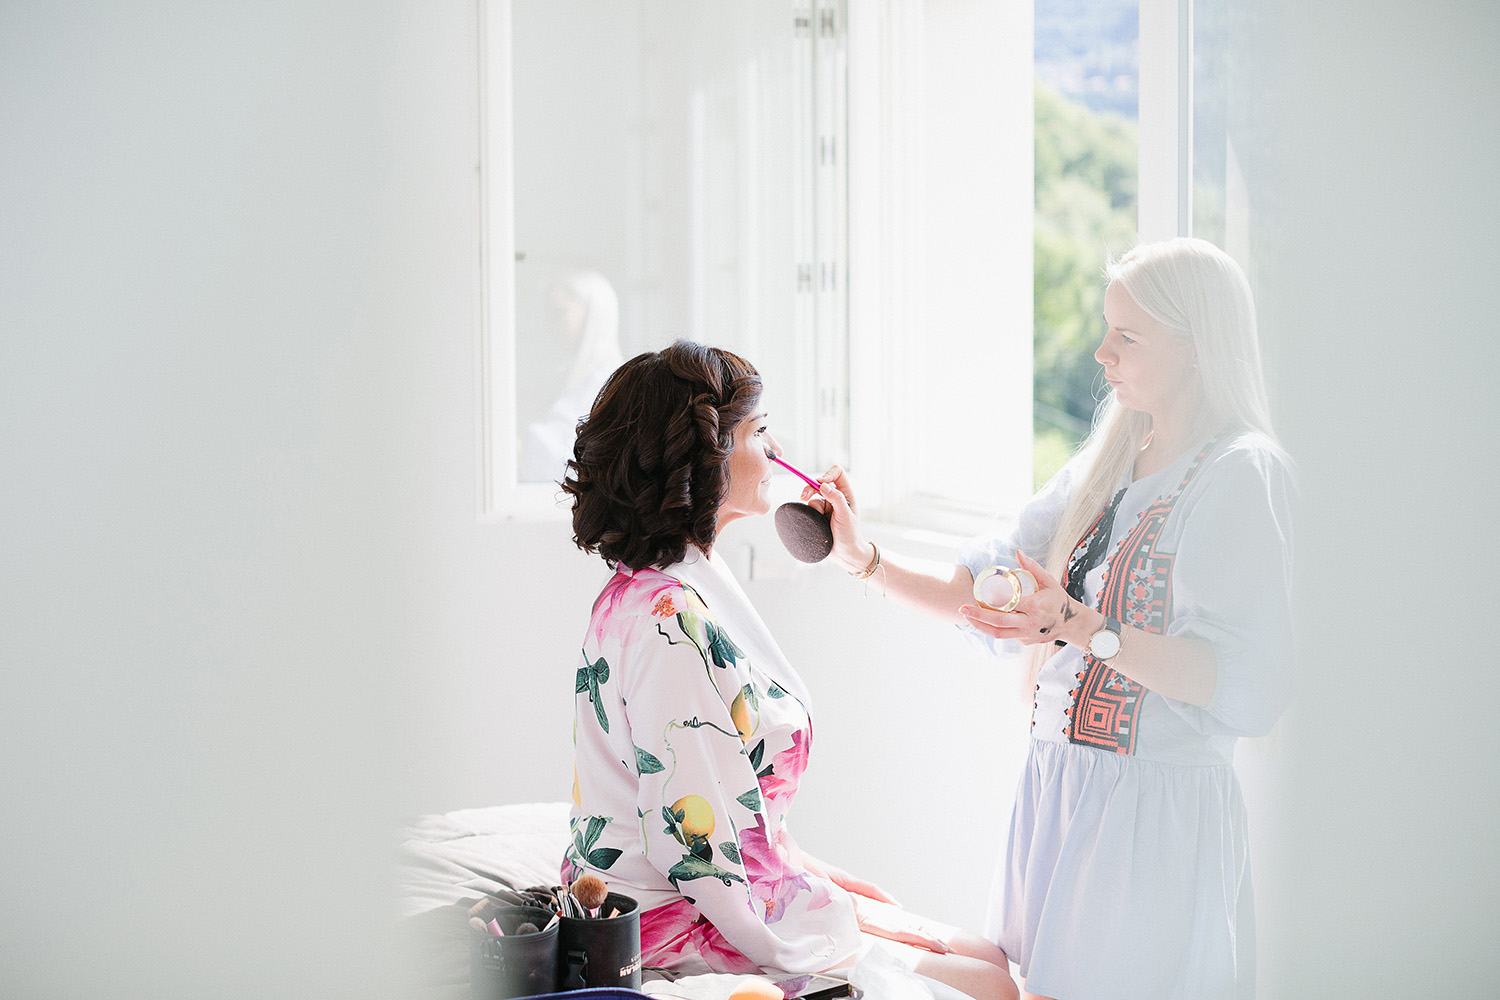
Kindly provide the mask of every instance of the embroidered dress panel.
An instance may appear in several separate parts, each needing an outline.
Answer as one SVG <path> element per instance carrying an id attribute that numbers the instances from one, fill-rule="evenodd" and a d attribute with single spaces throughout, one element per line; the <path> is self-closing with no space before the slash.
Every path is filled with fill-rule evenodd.
<path id="1" fill-rule="evenodd" d="M 1137 524 L 1121 541 L 1107 564 L 1096 609 L 1130 627 L 1158 634 L 1164 633 L 1170 612 L 1171 555 L 1156 552 L 1157 542 L 1175 503 L 1219 439 L 1215 437 L 1199 450 L 1174 490 L 1140 511 Z M 1069 722 L 1065 731 L 1069 741 L 1131 755 L 1135 751 L 1137 711 L 1146 689 L 1085 651 L 1082 656 L 1085 668 L 1071 694 L 1072 706 L 1065 711 Z M 1100 521 L 1080 539 L 1069 567 L 1078 565 L 1095 538 Z M 1116 505 L 1124 493 L 1116 495 Z"/>

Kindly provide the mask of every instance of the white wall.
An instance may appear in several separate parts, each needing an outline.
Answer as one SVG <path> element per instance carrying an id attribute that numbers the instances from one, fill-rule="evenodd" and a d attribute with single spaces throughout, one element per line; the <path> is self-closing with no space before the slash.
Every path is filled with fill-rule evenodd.
<path id="1" fill-rule="evenodd" d="M 1500 813 L 1500 762 L 1490 721 L 1500 696 L 1500 655 L 1488 637 L 1496 605 L 1490 579 L 1500 548 L 1494 498 L 1500 494 L 1500 413 L 1493 388 L 1500 195 L 1495 182 L 1500 153 L 1500 8 L 1451 2 L 1416 6 L 1383 0 L 1374 4 L 1280 4 L 1261 58 L 1268 161 L 1274 229 L 1263 262 L 1263 325 L 1271 338 L 1284 436 L 1301 466 L 1297 603 L 1301 690 L 1287 740 L 1286 842 L 1262 873 L 1271 923 L 1264 931 L 1266 995 L 1293 997 L 1495 996 L 1500 973 L 1493 937 L 1500 924 L 1500 871 L 1492 847 Z"/>
<path id="2" fill-rule="evenodd" d="M 0 940 L 0 994 L 31 997 L 392 995 L 381 931 L 390 822 L 411 812 L 566 796 L 572 650 L 603 570 L 567 545 L 565 525 L 480 524 L 474 517 L 476 268 L 474 14 L 470 3 L 5 6 L 0 20 L 0 554 Z M 1496 201 L 1495 14 L 1381 4 L 1349 31 L 1332 3 L 1287 13 L 1293 44 L 1266 58 L 1287 114 L 1281 253 L 1266 321 L 1274 327 L 1288 439 L 1306 471 L 1300 600 L 1305 683 L 1287 810 L 1296 820 L 1267 879 L 1280 925 L 1268 929 L 1268 996 L 1391 996 L 1443 990 L 1475 997 L 1495 982 L 1496 871 L 1486 850 L 1499 799 L 1488 723 L 1500 673 L 1484 639 L 1483 567 L 1495 562 L 1495 412 L 1487 392 Z M 970 657 L 951 633 L 896 614 L 832 571 L 750 588 L 819 698 L 818 749 L 795 822 L 809 847 L 883 882 L 908 905 L 975 922 L 1026 716 L 1003 673 Z"/>
<path id="3" fill-rule="evenodd" d="M 0 994 L 19 997 L 380 995 L 387 982 L 383 934 L 391 819 L 410 808 L 503 796 L 504 685 L 518 623 L 585 569 L 582 561 L 526 559 L 526 535 L 476 525 L 472 398 L 476 228 L 473 5 L 366 3 L 6 5 L 0 13 L 0 409 L 0 567 L 0 761 Z M 457 692 L 495 706 L 484 729 L 475 712 L 430 707 Z"/>

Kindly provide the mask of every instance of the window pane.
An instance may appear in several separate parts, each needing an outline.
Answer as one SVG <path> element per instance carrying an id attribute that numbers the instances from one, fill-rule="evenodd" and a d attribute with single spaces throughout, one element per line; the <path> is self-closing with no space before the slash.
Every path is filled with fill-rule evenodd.
<path id="1" fill-rule="evenodd" d="M 1240 0 L 1194 0 L 1192 27 L 1193 96 L 1191 208 L 1191 234 L 1213 241 L 1245 265 L 1249 260 L 1249 205 L 1241 158 L 1244 152 L 1236 149 L 1236 136 L 1248 132 L 1245 116 L 1254 113 L 1259 104 L 1250 93 L 1244 45 L 1234 43 L 1250 36 L 1253 27 L 1249 5 Z"/>
<path id="2" fill-rule="evenodd" d="M 1036 118 L 1035 131 L 1034 366 L 1034 480 L 1038 485 L 1057 470 L 1085 435 L 1104 388 L 1093 354 L 1102 333 L 1103 268 L 1109 255 L 1119 255 L 1135 244 L 1137 217 L 1138 8 L 1135 0 L 1037 0 L 1035 11 Z"/>
<path id="3" fill-rule="evenodd" d="M 813 439 L 821 387 L 847 362 L 808 355 L 816 322 L 842 321 L 843 311 L 817 307 L 843 262 L 820 258 L 819 189 L 818 116 L 838 122 L 842 110 L 825 107 L 827 49 L 815 51 L 816 22 L 786 0 L 744 0 L 706 4 L 685 0 L 656 0 L 648 4 L 601 4 L 584 0 L 512 0 L 512 48 L 517 442 L 522 482 L 560 479 L 578 418 L 586 412 L 603 378 L 624 359 L 684 336 L 740 352 L 762 370 L 776 433 L 789 448 Z"/>

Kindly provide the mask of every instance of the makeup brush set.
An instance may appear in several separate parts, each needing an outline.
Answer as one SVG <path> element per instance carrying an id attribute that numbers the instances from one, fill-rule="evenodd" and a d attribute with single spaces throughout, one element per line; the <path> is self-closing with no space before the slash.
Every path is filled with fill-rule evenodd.
<path id="1" fill-rule="evenodd" d="M 641 967 L 639 914 L 636 900 L 610 891 L 604 880 L 588 872 L 566 886 L 534 886 L 520 891 L 499 887 L 469 909 L 470 978 L 472 1000 L 499 1000 L 595 987 L 640 989 Z"/>

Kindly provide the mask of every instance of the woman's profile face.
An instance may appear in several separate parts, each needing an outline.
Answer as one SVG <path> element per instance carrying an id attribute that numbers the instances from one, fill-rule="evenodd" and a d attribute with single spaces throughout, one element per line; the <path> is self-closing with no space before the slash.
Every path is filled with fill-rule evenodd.
<path id="1" fill-rule="evenodd" d="M 1113 282 L 1106 288 L 1104 312 L 1107 331 L 1095 355 L 1120 404 L 1130 409 L 1148 413 L 1157 418 L 1193 404 L 1197 377 L 1194 371 L 1195 353 L 1191 341 L 1159 323 L 1138 306 L 1122 286 Z"/>
<path id="2" fill-rule="evenodd" d="M 779 456 L 782 450 L 768 430 L 766 413 L 759 412 L 742 420 L 734 429 L 734 449 L 727 463 L 729 478 L 728 486 L 717 515 L 717 522 L 720 529 L 732 521 L 742 517 L 767 514 L 771 508 L 769 486 L 775 465 L 767 455 L 767 450 Z"/>

